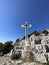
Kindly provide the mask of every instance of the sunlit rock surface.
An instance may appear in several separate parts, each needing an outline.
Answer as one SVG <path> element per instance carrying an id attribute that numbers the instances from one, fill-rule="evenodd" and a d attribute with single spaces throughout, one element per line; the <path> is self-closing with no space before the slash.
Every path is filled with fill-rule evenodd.
<path id="1" fill-rule="evenodd" d="M 47 61 L 45 55 L 48 55 L 48 61 L 49 59 L 49 33 L 46 37 L 44 34 L 39 35 L 41 36 L 35 36 L 34 34 L 29 37 L 29 42 L 30 46 L 28 46 L 28 49 L 31 50 L 32 53 L 34 53 L 35 59 L 40 62 L 42 63 L 46 63 Z M 26 48 L 25 43 L 25 39 L 21 39 L 23 40 L 20 40 L 20 42 L 15 44 L 14 49 L 15 49 L 15 53 L 16 53 L 20 52 L 23 57 L 27 55 L 28 57 L 29 55 L 29 51 L 27 49 L 25 51 L 24 46 Z M 12 50 L 11 53 L 12 55 Z M 19 45 L 18 46 L 18 44 L 19 44 Z M 11 55 L 10 54 L 10 56 L 11 56 Z"/>

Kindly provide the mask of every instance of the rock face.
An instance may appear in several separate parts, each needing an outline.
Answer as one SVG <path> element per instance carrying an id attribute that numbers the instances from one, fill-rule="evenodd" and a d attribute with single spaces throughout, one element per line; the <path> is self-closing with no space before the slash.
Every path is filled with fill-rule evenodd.
<path id="1" fill-rule="evenodd" d="M 45 54 L 47 54 L 48 55 L 48 59 L 49 61 L 49 34 L 46 36 L 42 34 L 43 35 L 38 36 L 32 35 L 29 37 L 29 42 L 30 46 L 25 46 L 25 41 L 23 38 L 19 43 L 20 46 L 19 47 L 20 50 L 19 50 L 16 48 L 17 46 L 16 44 L 15 47 L 14 47 L 16 51 L 16 53 L 20 52 L 22 55 L 22 57 L 29 56 L 29 51 L 31 50 L 32 53 L 33 51 L 35 58 L 35 60 L 36 58 L 38 62 L 39 61 L 43 63 L 44 63 L 48 62 L 46 60 Z M 23 48 L 25 47 L 26 49 Z M 17 50 L 18 50 L 18 51 L 17 52 Z"/>
<path id="2" fill-rule="evenodd" d="M 29 45 L 25 46 L 24 45 L 24 50 L 22 52 L 22 57 L 29 57 L 30 55 L 30 53 L 29 53 L 31 50 L 31 46 Z"/>
<path id="3" fill-rule="evenodd" d="M 1 57 L 0 58 L 0 65 L 6 65 L 7 62 L 11 61 L 9 55 L 7 54 Z"/>
<path id="4" fill-rule="evenodd" d="M 41 54 L 37 55 L 37 56 L 36 60 L 43 63 L 47 63 L 46 59 L 44 55 L 45 54 Z"/>
<path id="5" fill-rule="evenodd" d="M 22 51 L 22 56 L 23 58 L 28 57 L 30 56 L 29 51 L 25 50 Z"/>
<path id="6" fill-rule="evenodd" d="M 44 65 L 42 63 L 34 62 L 28 63 L 30 62 L 27 62 L 22 64 L 23 65 Z"/>

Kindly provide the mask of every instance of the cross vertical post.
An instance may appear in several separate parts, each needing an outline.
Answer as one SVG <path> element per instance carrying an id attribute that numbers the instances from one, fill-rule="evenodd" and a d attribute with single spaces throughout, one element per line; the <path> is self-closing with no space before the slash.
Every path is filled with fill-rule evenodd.
<path id="1" fill-rule="evenodd" d="M 32 26 L 26 22 L 25 23 L 25 24 L 21 26 L 24 28 L 25 28 L 25 46 L 28 45 L 28 28 Z"/>

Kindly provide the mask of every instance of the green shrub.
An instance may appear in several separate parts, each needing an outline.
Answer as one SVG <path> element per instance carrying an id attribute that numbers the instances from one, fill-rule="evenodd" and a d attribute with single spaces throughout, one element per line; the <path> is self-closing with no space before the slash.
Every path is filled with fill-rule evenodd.
<path id="1" fill-rule="evenodd" d="M 30 35 L 34 34 L 35 36 L 39 36 L 41 34 L 37 31 L 35 31 L 31 34 Z"/>
<path id="2" fill-rule="evenodd" d="M 33 62 L 33 60 L 35 59 L 26 57 L 21 59 L 25 62 Z"/>
<path id="3" fill-rule="evenodd" d="M 48 35 L 48 31 L 47 30 L 43 30 L 42 33 L 43 34 Z"/>
<path id="4" fill-rule="evenodd" d="M 31 56 L 22 58 L 23 62 L 33 62 L 34 60 L 34 54 L 31 52 L 29 53 L 30 55 Z"/>
<path id="5" fill-rule="evenodd" d="M 13 53 L 11 57 L 11 60 L 17 60 L 21 58 L 21 56 L 22 55 Z"/>
<path id="6" fill-rule="evenodd" d="M 49 61 L 48 61 L 46 65 L 49 65 Z"/>

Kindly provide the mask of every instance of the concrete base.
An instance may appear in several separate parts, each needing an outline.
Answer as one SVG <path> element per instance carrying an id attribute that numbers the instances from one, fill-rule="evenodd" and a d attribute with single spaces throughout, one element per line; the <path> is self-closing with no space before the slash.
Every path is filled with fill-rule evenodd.
<path id="1" fill-rule="evenodd" d="M 24 46 L 24 50 L 22 52 L 22 57 L 29 57 L 30 56 L 29 52 L 31 51 L 31 46 L 29 44 L 28 46 Z"/>
<path id="2" fill-rule="evenodd" d="M 25 50 L 30 51 L 31 51 L 31 46 L 29 44 L 28 46 L 24 46 L 24 50 L 27 51 Z"/>

